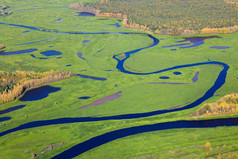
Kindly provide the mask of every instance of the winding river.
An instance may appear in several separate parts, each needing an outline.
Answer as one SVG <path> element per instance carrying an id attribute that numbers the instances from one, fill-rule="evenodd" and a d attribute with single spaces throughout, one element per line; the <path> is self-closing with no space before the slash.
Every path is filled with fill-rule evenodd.
<path id="1" fill-rule="evenodd" d="M 185 68 L 203 65 L 216 65 L 224 67 L 220 72 L 215 82 L 211 88 L 207 90 L 205 94 L 193 102 L 183 107 L 167 110 L 159 110 L 151 112 L 132 114 L 128 114 L 112 116 L 100 117 L 89 117 L 67 118 L 63 118 L 30 122 L 8 130 L 0 133 L 0 137 L 19 130 L 49 125 L 64 124 L 68 123 L 87 122 L 99 121 L 108 120 L 131 119 L 146 117 L 173 112 L 180 111 L 192 108 L 197 106 L 206 100 L 212 97 L 217 90 L 222 87 L 225 81 L 229 67 L 227 64 L 220 62 L 216 61 L 212 61 L 190 64 L 176 66 L 152 72 L 144 73 L 131 72 L 131 71 L 125 69 L 124 66 L 125 61 L 133 54 L 138 53 L 139 51 L 151 48 L 159 44 L 159 40 L 153 36 L 149 34 L 142 33 L 120 32 L 85 33 L 79 32 L 66 32 L 54 31 L 42 30 L 34 27 L 21 25 L 13 24 L 0 23 L 0 24 L 4 25 L 15 26 L 29 29 L 37 31 L 50 32 L 54 33 L 69 34 L 88 35 L 92 34 L 96 35 L 105 34 L 138 34 L 145 35 L 152 39 L 153 43 L 149 46 L 123 53 L 126 56 L 122 59 L 117 58 L 118 55 L 112 56 L 117 62 L 116 68 L 121 72 L 124 73 L 136 75 L 145 75 L 156 74 L 164 72 L 181 68 Z M 110 132 L 93 138 L 77 145 L 69 149 L 52 158 L 72 158 L 85 152 L 96 147 L 117 139 L 128 136 L 141 133 L 153 131 L 170 129 L 181 128 L 202 128 L 222 126 L 238 126 L 238 118 L 229 119 L 206 120 L 196 121 L 179 121 L 162 123 L 151 125 L 147 125 L 141 126 L 122 129 Z M 91 78 L 91 75 L 84 78 Z M 85 76 L 79 74 L 77 76 Z"/>
<path id="2" fill-rule="evenodd" d="M 73 158 L 96 147 L 100 146 L 107 143 L 115 140 L 121 138 L 142 133 L 155 131 L 162 130 L 172 129 L 191 128 L 208 128 L 222 126 L 238 126 L 238 118 L 233 118 L 231 119 L 219 119 L 211 120 L 191 121 L 179 121 L 160 123 L 151 125 L 147 125 L 134 127 L 129 128 L 121 129 L 103 134 L 92 138 L 88 140 L 76 145 L 65 151 L 53 157 L 52 159 Z"/>

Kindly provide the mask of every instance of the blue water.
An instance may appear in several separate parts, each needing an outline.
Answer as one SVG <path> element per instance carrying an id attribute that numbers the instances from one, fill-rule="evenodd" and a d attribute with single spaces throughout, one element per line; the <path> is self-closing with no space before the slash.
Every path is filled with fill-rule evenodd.
<path id="1" fill-rule="evenodd" d="M 18 44 L 15 46 L 23 45 L 27 45 L 37 43 L 46 41 L 54 39 L 56 39 L 56 37 L 53 37 L 51 38 L 38 41 L 31 42 L 27 43 Z"/>
<path id="2" fill-rule="evenodd" d="M 53 22 L 59 22 L 63 20 L 64 19 L 60 18 L 55 21 Z"/>
<path id="3" fill-rule="evenodd" d="M 68 65 L 65 66 L 68 67 L 73 66 L 70 64 Z"/>
<path id="4" fill-rule="evenodd" d="M 0 122 L 6 121 L 11 119 L 11 117 L 1 117 L 0 120 Z"/>
<path id="5" fill-rule="evenodd" d="M 2 110 L 0 110 L 0 115 L 6 114 L 13 111 L 20 109 L 25 107 L 27 105 L 20 105 L 12 107 Z"/>
<path id="6" fill-rule="evenodd" d="M 178 49 L 171 49 L 171 51 L 176 51 Z"/>
<path id="7" fill-rule="evenodd" d="M 94 80 L 104 81 L 108 79 L 105 78 L 97 77 L 85 75 L 80 74 L 76 74 L 76 76 L 78 76 L 82 78 L 86 78 Z"/>
<path id="8" fill-rule="evenodd" d="M 126 128 L 113 131 L 94 137 L 81 143 L 76 145 L 61 153 L 53 157 L 52 158 L 52 159 L 73 158 L 79 155 L 92 149 L 112 141 L 125 137 L 142 133 L 151 132 L 161 130 L 175 129 L 188 128 L 211 128 L 222 126 L 238 126 L 238 118 L 233 118 L 227 119 L 228 118 L 224 119 L 207 120 L 191 121 L 182 121 L 168 122 L 155 124 L 151 125 L 147 125 L 134 127 Z"/>
<path id="9" fill-rule="evenodd" d="M 90 43 L 90 41 L 88 40 L 84 40 L 83 43 Z"/>
<path id="10" fill-rule="evenodd" d="M 49 58 L 44 58 L 36 57 L 35 55 L 31 54 L 30 56 L 37 59 L 47 59 Z"/>
<path id="11" fill-rule="evenodd" d="M 83 55 L 80 51 L 78 54 L 77 52 L 77 56 L 83 60 L 85 60 L 85 58 L 81 56 L 83 56 Z"/>
<path id="12" fill-rule="evenodd" d="M 102 49 L 98 51 L 98 53 L 104 50 L 105 49 Z"/>
<path id="13" fill-rule="evenodd" d="M 120 28 L 122 26 L 118 23 L 114 23 L 116 24 L 108 24 L 110 25 L 117 26 L 115 27 Z"/>
<path id="14" fill-rule="evenodd" d="M 58 51 L 52 50 L 47 50 L 49 51 L 42 52 L 40 53 L 46 56 L 55 56 L 62 55 L 62 53 Z"/>
<path id="15" fill-rule="evenodd" d="M 196 73 L 192 79 L 193 83 L 197 82 L 198 80 L 199 71 L 197 72 Z"/>
<path id="16" fill-rule="evenodd" d="M 45 85 L 47 86 L 44 86 L 32 89 L 26 92 L 23 96 L 23 97 L 20 98 L 20 101 L 31 101 L 40 100 L 45 98 L 48 97 L 49 94 L 61 90 L 61 88 L 49 86 L 50 85 Z"/>
<path id="17" fill-rule="evenodd" d="M 219 74 L 213 86 L 204 94 L 196 100 L 193 102 L 183 107 L 169 110 L 159 110 L 151 112 L 142 113 L 130 114 L 118 115 L 114 116 L 98 117 L 91 117 L 71 118 L 62 118 L 50 120 L 45 120 L 32 122 L 24 124 L 12 129 L 10 129 L 1 133 L 0 132 L 0 136 L 2 136 L 12 132 L 29 128 L 37 127 L 42 126 L 58 124 L 62 124 L 80 122 L 89 122 L 96 121 L 111 120 L 128 119 L 132 119 L 146 117 L 162 114 L 173 112 L 180 111 L 193 108 L 204 102 L 206 100 L 213 96 L 214 96 L 214 94 L 225 82 L 226 77 L 229 66 L 223 63 L 219 62 L 212 61 L 212 62 L 199 63 L 186 65 L 177 66 L 166 69 L 164 70 L 171 70 L 176 68 L 189 67 L 200 65 L 214 64 L 217 65 L 223 66 L 222 70 Z"/>
<path id="18" fill-rule="evenodd" d="M 36 58 L 36 56 L 32 54 L 30 55 L 34 58 Z"/>
<path id="19" fill-rule="evenodd" d="M 162 76 L 158 78 L 162 79 L 169 79 L 171 77 L 165 76 Z"/>
<path id="20" fill-rule="evenodd" d="M 21 25 L 14 24 L 10 24 L 2 23 L 0 21 L 0 24 L 4 25 L 15 26 L 29 29 L 34 30 L 40 31 L 40 29 L 33 27 Z"/>
<path id="21" fill-rule="evenodd" d="M 227 49 L 231 47 L 223 46 L 214 46 L 209 48 L 216 49 Z"/>
<path id="22" fill-rule="evenodd" d="M 0 55 L 4 55 L 2 56 L 7 55 L 11 55 L 20 54 L 29 53 L 39 50 L 37 49 L 26 49 L 28 50 L 23 50 L 10 52 L 0 51 Z"/>
<path id="23" fill-rule="evenodd" d="M 92 98 L 88 96 L 84 96 L 84 97 L 77 98 L 80 99 L 87 99 Z"/>
<path id="24" fill-rule="evenodd" d="M 24 31 L 21 33 L 29 33 L 31 31 Z"/>
<path id="25" fill-rule="evenodd" d="M 174 75 L 181 75 L 183 73 L 179 72 L 173 72 Z"/>
<path id="26" fill-rule="evenodd" d="M 86 12 L 76 12 L 79 14 L 74 16 L 95 16 L 95 14 L 94 13 Z"/>
<path id="27" fill-rule="evenodd" d="M 181 43 L 181 44 L 166 46 L 162 46 L 162 48 L 168 48 L 182 46 L 180 47 L 179 48 L 179 49 L 183 49 L 188 48 L 197 47 L 203 44 L 204 44 L 204 40 L 212 38 L 221 38 L 217 36 L 208 36 L 206 37 L 189 37 L 183 38 L 186 40 L 181 41 L 177 41 L 174 43 Z M 190 41 L 190 43 L 182 43 L 184 42 L 188 42 L 186 41 Z M 173 51 L 175 50 L 170 50 Z"/>
<path id="28" fill-rule="evenodd" d="M 181 47 L 178 48 L 181 49 L 188 48 L 197 47 L 205 43 L 203 42 L 205 41 L 196 41 L 198 42 L 193 42 L 193 45 Z"/>

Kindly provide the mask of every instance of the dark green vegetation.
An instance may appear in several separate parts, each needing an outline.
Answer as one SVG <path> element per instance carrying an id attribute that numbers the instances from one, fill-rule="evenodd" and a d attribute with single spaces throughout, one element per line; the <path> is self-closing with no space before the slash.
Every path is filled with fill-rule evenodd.
<path id="1" fill-rule="evenodd" d="M 100 1 L 85 3 L 86 6 L 91 6 L 101 10 L 101 12 L 110 13 L 122 13 L 123 15 L 127 15 L 128 21 L 128 26 L 133 28 L 140 29 L 144 28 L 144 26 L 149 27 L 153 31 L 164 34 L 189 34 L 200 33 L 201 30 L 205 28 L 214 28 L 231 27 L 238 24 L 238 8 L 236 3 L 228 3 L 231 1 L 217 0 L 203 0 L 202 2 L 198 0 L 137 0 L 100 0 Z M 136 24 L 143 25 L 141 26 L 136 26 Z M 224 33 L 221 30 L 220 33 Z"/>
<path id="2" fill-rule="evenodd" d="M 176 69 L 183 74 L 175 76 L 172 71 L 156 74 L 143 76 L 139 75 L 129 75 L 117 71 L 116 62 L 112 56 L 147 46 L 151 43 L 151 39 L 143 35 L 73 35 L 44 32 L 6 25 L 0 25 L 0 43 L 6 46 L 5 51 L 15 51 L 35 48 L 39 51 L 24 54 L 4 56 L 0 56 L 0 70 L 11 72 L 18 70 L 25 70 L 39 72 L 54 70 L 62 70 L 93 76 L 107 78 L 107 81 L 98 81 L 76 77 L 49 84 L 53 87 L 61 87 L 60 91 L 51 94 L 46 98 L 35 101 L 22 102 L 18 100 L 2 105 L 0 111 L 15 106 L 25 104 L 24 108 L 0 116 L 1 117 L 11 117 L 11 120 L 1 122 L 0 132 L 7 130 L 32 121 L 45 120 L 69 117 L 109 116 L 123 114 L 147 112 L 157 110 L 166 109 L 193 101 L 202 95 L 212 86 L 222 68 L 215 65 Z M 215 156 L 220 153 L 237 152 L 237 135 L 238 127 L 219 127 L 208 129 L 179 129 L 158 131 L 131 136 L 114 141 L 91 150 L 76 158 L 103 158 L 107 159 L 116 158 L 138 158 L 145 155 L 149 155 L 177 158 L 201 158 L 207 156 L 203 145 L 209 140 L 214 151 L 207 152 L 209 156 Z M 0 137 L 0 148 L 1 158 L 7 159 L 22 158 L 30 158 L 32 153 L 40 153 L 46 146 L 59 144 L 63 141 L 64 145 L 39 156 L 39 158 L 50 158 L 66 150 L 75 145 L 91 138 L 111 131 L 129 127 L 180 120 L 193 120 L 188 116 L 203 104 L 192 109 L 144 118 L 134 119 L 64 124 L 39 127 L 22 130 Z M 176 41 L 183 40 L 183 37 L 176 37 L 165 35 L 155 35 L 160 41 L 158 46 L 144 50 L 131 56 L 125 63 L 130 71 L 141 72 L 149 72 L 174 66 L 208 61 L 208 60 L 224 62 L 230 66 L 225 84 L 214 94 L 219 96 L 215 96 L 203 103 L 214 102 L 222 96 L 237 91 L 238 86 L 237 41 L 237 33 L 226 35 L 216 35 L 222 38 L 206 39 L 204 44 L 197 47 L 172 51 L 168 48 L 162 48 L 162 46 L 174 45 Z M 47 0 L 37 1 L 14 1 L 6 0 L 2 3 L 9 5 L 11 10 L 22 7 L 14 11 L 14 14 L 3 18 L 0 22 L 13 24 L 24 25 L 52 30 L 87 32 L 104 32 L 101 30 L 107 30 L 111 32 L 143 32 L 113 26 L 107 24 L 123 23 L 114 18 L 106 18 L 108 20 L 98 20 L 104 17 L 76 17 L 76 10 L 61 9 L 79 1 L 74 0 L 64 1 L 53 1 L 49 4 Z M 98 105 L 90 106 L 84 109 L 77 109 L 99 99 L 114 94 L 122 90 L 120 98 Z M 40 58 L 46 57 L 40 53 L 48 50 L 54 50 L 62 52 L 58 59 L 54 56 L 44 59 L 32 58 L 31 54 Z M 146 84 L 150 82 L 162 82 L 192 83 L 185 85 Z M 230 46 L 227 50 L 209 49 L 213 46 Z M 17 45 L 47 39 L 56 37 L 50 40 L 27 45 Z M 199 71 L 198 82 L 193 83 L 192 78 Z M 85 100 L 79 100 L 78 97 L 88 96 L 92 98 Z M 162 76 L 169 76 L 171 79 L 163 80 L 158 78 Z M 85 61 L 77 56 L 80 51 L 83 55 Z M 237 117 L 237 115 L 229 115 L 228 117 Z M 62 21 L 54 22 L 61 17 Z M 90 43 L 82 43 L 88 39 Z M 199 148 L 188 148 L 197 146 Z M 215 151 L 217 145 L 219 149 Z M 23 31 L 31 31 L 26 33 Z"/>

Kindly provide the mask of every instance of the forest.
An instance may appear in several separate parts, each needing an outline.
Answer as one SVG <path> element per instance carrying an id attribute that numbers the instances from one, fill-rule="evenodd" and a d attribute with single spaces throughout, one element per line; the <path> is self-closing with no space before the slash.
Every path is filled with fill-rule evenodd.
<path id="1" fill-rule="evenodd" d="M 124 22 L 124 26 L 129 28 L 145 30 L 156 33 L 163 34 L 181 35 L 203 33 L 230 33 L 238 30 L 237 26 L 234 28 L 233 26 L 237 25 L 238 21 L 238 17 L 237 10 L 238 12 L 237 2 L 234 0 L 233 1 L 229 0 L 224 1 L 222 0 L 205 0 L 201 1 L 193 0 L 188 1 L 180 0 L 169 0 L 171 1 L 163 0 L 102 0 L 94 2 L 84 2 L 85 7 L 93 7 L 100 10 L 102 16 L 109 16 L 113 13 L 117 14 L 119 13 L 127 17 Z"/>
<path id="2" fill-rule="evenodd" d="M 193 117 L 197 117 L 214 116 L 230 114 L 234 114 L 238 112 L 238 94 L 234 93 L 236 94 L 233 94 L 227 95 L 223 97 L 217 101 L 213 103 L 207 103 L 202 106 L 197 110 L 190 115 Z"/>
<path id="3" fill-rule="evenodd" d="M 54 82 L 74 76 L 74 74 L 69 72 L 63 71 L 56 71 L 52 70 L 48 72 L 37 73 L 33 71 L 24 71 L 8 72 L 0 71 L 0 104 L 6 103 L 12 101 L 23 94 L 27 89 L 33 88 L 39 86 L 43 84 Z"/>

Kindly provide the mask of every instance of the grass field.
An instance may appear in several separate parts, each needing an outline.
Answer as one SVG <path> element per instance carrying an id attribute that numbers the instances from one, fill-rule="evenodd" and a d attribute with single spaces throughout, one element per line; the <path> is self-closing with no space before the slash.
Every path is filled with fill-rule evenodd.
<path id="1" fill-rule="evenodd" d="M 6 45 L 5 52 L 9 52 L 28 49 L 38 49 L 36 52 L 16 55 L 0 56 L 0 70 L 12 72 L 18 70 L 32 70 L 36 71 L 63 70 L 85 75 L 107 78 L 106 82 L 76 77 L 49 84 L 50 86 L 62 88 L 58 92 L 50 93 L 48 97 L 40 100 L 23 102 L 18 99 L 14 101 L 0 106 L 0 111 L 18 105 L 27 105 L 23 108 L 0 116 L 1 117 L 11 117 L 11 120 L 0 122 L 0 132 L 34 121 L 46 120 L 69 117 L 99 117 L 148 112 L 166 109 L 192 102 L 202 96 L 215 82 L 222 67 L 215 65 L 204 65 L 178 69 L 151 75 L 133 75 L 120 72 L 116 69 L 116 60 L 112 56 L 151 45 L 151 39 L 143 34 L 135 34 L 123 35 L 119 34 L 83 35 L 75 35 L 38 31 L 25 28 L 6 25 L 0 25 L 0 44 Z M 135 158 L 152 154 L 156 157 L 187 158 L 214 156 L 220 153 L 237 152 L 237 127 L 219 127 L 217 128 L 195 129 L 181 129 L 157 131 L 130 136 L 106 144 L 89 151 L 76 158 Z M 180 120 L 190 120 L 189 115 L 200 106 L 191 109 L 143 118 L 74 123 L 45 126 L 22 130 L 0 137 L 0 148 L 1 158 L 7 159 L 22 158 L 30 158 L 32 153 L 41 152 L 47 145 L 58 144 L 62 141 L 68 143 L 63 146 L 39 156 L 39 158 L 50 158 L 66 150 L 75 145 L 91 138 L 111 131 L 129 127 Z M 238 85 L 237 42 L 237 33 L 233 34 L 215 35 L 222 38 L 206 39 L 204 44 L 194 48 L 180 49 L 173 51 L 168 48 L 162 48 L 162 46 L 176 45 L 175 41 L 181 41 L 184 37 L 163 35 L 152 35 L 160 40 L 160 44 L 152 48 L 146 49 L 132 55 L 125 63 L 127 70 L 138 72 L 151 72 L 180 65 L 211 61 L 218 61 L 230 65 L 225 84 L 216 92 L 214 96 L 203 103 L 213 102 L 227 94 L 237 92 Z M 15 24 L 65 32 L 74 31 L 87 33 L 110 32 L 130 32 L 143 33 L 145 32 L 116 27 L 108 24 L 120 23 L 117 18 L 106 18 L 108 20 L 97 20 L 105 18 L 100 17 L 78 17 L 76 11 L 63 8 L 78 1 L 73 0 L 67 1 L 52 1 L 48 3 L 44 1 L 16 1 L 4 0 L 2 3 L 10 6 L 14 13 L 0 19 L 0 23 Z M 104 103 L 100 105 L 93 105 L 83 109 L 78 109 L 97 100 L 116 93 L 122 90 L 121 97 Z M 188 146 L 204 145 L 207 141 L 211 142 L 213 149 L 217 146 L 222 147 L 225 143 L 227 148 L 211 151 L 207 156 L 202 147 L 193 149 Z M 56 50 L 63 54 L 58 56 L 50 56 L 44 59 L 33 58 L 31 54 L 40 58 L 47 57 L 40 53 L 49 50 Z M 190 83 L 181 85 L 161 84 L 147 84 L 152 82 L 183 83 Z M 213 46 L 227 46 L 231 48 L 222 50 L 209 48 Z M 199 70 L 198 82 L 193 83 L 192 79 Z M 81 51 L 85 61 L 76 55 Z M 180 71 L 182 75 L 174 75 L 173 71 Z M 77 98 L 87 96 L 92 97 L 85 100 Z M 171 79 L 160 79 L 161 76 L 167 76 Z M 38 42 L 33 44 L 19 45 L 30 42 Z M 168 152 L 180 149 L 176 153 Z M 36 41 L 53 38 L 42 42 Z M 24 150 L 31 150 L 25 155 Z M 237 117 L 237 115 L 229 115 L 228 117 Z M 54 22 L 61 17 L 62 21 Z M 84 39 L 91 42 L 83 43 Z M 26 33 L 23 31 L 31 31 Z"/>

